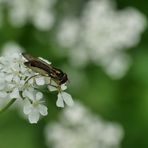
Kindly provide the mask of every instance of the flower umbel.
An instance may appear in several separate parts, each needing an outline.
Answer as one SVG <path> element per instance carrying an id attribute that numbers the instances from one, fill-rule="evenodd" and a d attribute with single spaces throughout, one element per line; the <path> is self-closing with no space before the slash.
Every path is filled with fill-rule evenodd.
<path id="1" fill-rule="evenodd" d="M 120 79 L 125 75 L 129 68 L 132 63 L 132 59 L 131 58 L 126 51 L 126 49 L 130 49 L 139 43 L 141 35 L 147 26 L 147 20 L 146 16 L 136 9 L 131 7 L 126 8 L 121 10 L 116 8 L 116 3 L 112 0 L 90 0 L 84 6 L 82 11 L 80 17 L 67 17 L 61 22 L 57 31 L 57 39 L 59 44 L 67 50 L 67 56 L 69 57 L 69 61 L 73 66 L 82 68 L 86 66 L 90 61 L 97 65 L 102 67 L 109 76 L 114 79 Z"/>
<path id="2" fill-rule="evenodd" d="M 56 103 L 58 107 L 64 107 L 64 101 L 67 105 L 71 106 L 73 103 L 72 96 L 67 93 L 63 91 L 67 88 L 66 83 L 61 85 L 54 79 L 53 79 L 48 75 L 43 75 L 39 72 L 35 71 L 31 68 L 27 67 L 24 63 L 28 60 L 24 58 L 21 53 L 17 52 L 14 53 L 10 56 L 9 54 L 3 55 L 5 56 L 0 57 L 0 84 L 1 82 L 0 89 L 0 102 L 5 102 L 7 99 L 8 105 L 13 100 L 22 102 L 23 106 L 23 111 L 26 116 L 27 114 L 30 123 L 37 123 L 41 115 L 45 117 L 48 113 L 47 110 L 48 110 L 46 106 L 44 105 L 45 101 L 43 95 L 43 94 L 40 89 L 41 86 L 45 85 L 48 87 L 49 91 L 58 91 L 58 98 L 57 103 Z M 41 60 L 48 64 L 52 64 L 46 60 L 42 58 L 39 59 Z"/>
<path id="3" fill-rule="evenodd" d="M 59 120 L 56 122 L 50 123 L 46 126 L 45 130 L 45 134 L 46 142 L 48 147 L 59 148 L 63 147 L 66 148 L 83 148 L 81 147 L 90 148 L 118 148 L 120 147 L 120 143 L 123 138 L 124 134 L 123 128 L 119 124 L 106 121 L 100 117 L 94 114 L 87 108 L 83 105 L 79 103 L 75 103 L 74 107 L 64 109 L 64 110 L 60 115 Z"/>
<path id="4" fill-rule="evenodd" d="M 48 114 L 47 110 L 48 110 L 46 106 L 42 104 L 43 94 L 40 92 L 38 92 L 33 90 L 31 91 L 24 91 L 23 96 L 26 98 L 28 98 L 28 100 L 26 100 L 23 110 L 26 115 L 28 115 L 29 122 L 32 123 L 37 123 L 37 122 L 39 119 L 40 115 L 45 116 Z"/>

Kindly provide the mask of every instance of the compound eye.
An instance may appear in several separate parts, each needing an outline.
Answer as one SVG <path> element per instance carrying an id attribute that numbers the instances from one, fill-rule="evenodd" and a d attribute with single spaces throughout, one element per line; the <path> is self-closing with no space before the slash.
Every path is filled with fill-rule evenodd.
<path id="1" fill-rule="evenodd" d="M 67 82 L 68 80 L 68 79 L 66 74 L 64 74 L 63 78 L 61 80 L 60 84 L 63 84 Z"/>

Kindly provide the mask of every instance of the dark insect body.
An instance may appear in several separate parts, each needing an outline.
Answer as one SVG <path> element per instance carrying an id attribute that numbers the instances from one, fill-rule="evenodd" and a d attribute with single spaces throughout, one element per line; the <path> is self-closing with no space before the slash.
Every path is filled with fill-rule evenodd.
<path id="1" fill-rule="evenodd" d="M 33 70 L 33 71 L 38 73 L 44 76 L 48 76 L 50 77 L 60 85 L 66 83 L 68 80 L 67 74 L 65 73 L 61 70 L 52 66 L 52 65 L 39 58 L 36 58 L 26 53 L 22 53 L 23 57 L 28 60 L 28 61 L 23 64 L 25 65 L 29 68 Z"/>

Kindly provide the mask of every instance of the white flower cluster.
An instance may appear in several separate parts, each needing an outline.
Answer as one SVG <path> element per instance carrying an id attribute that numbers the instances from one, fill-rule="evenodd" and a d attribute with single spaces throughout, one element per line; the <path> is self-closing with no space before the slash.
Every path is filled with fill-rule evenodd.
<path id="1" fill-rule="evenodd" d="M 58 95 L 57 104 L 58 107 L 64 107 L 64 104 L 71 106 L 73 105 L 73 101 L 71 95 L 63 91 L 67 88 L 65 83 L 64 85 L 58 86 L 50 77 L 46 77 L 39 74 L 33 71 L 24 65 L 24 63 L 26 60 L 22 55 L 21 53 L 17 52 L 10 53 L 10 54 L 6 52 L 4 55 L 0 57 L 0 103 L 3 102 L 7 101 L 8 102 L 12 100 L 12 99 L 16 99 L 20 102 L 21 101 L 23 105 L 23 111 L 26 116 L 27 114 L 30 123 L 37 123 L 40 117 L 40 115 L 44 116 L 48 115 L 47 108 L 44 104 L 45 101 L 43 97 L 43 93 L 40 91 L 40 87 L 46 84 L 49 90 L 50 91 L 58 91 Z M 34 76 L 37 75 L 39 76 Z"/>
<path id="2" fill-rule="evenodd" d="M 113 0 L 90 0 L 84 8 L 81 18 L 68 18 L 64 19 L 57 33 L 58 42 L 64 47 L 69 48 L 69 58 L 72 64 L 76 66 L 84 66 L 90 61 L 91 61 L 100 66 L 102 66 L 106 73 L 113 78 L 117 79 L 123 77 L 128 69 L 131 63 L 131 59 L 124 51 L 125 49 L 133 47 L 139 43 L 141 34 L 145 30 L 146 26 L 146 17 L 141 13 L 137 10 L 133 8 L 127 8 L 123 10 L 116 10 L 115 3 L 113 3 Z"/>
<path id="3" fill-rule="evenodd" d="M 60 117 L 60 121 L 59 121 L 55 123 L 50 123 L 45 129 L 45 134 L 47 145 L 47 146 L 55 148 L 62 148 L 60 147 L 69 148 L 83 148 L 81 147 L 90 148 L 118 148 L 123 137 L 123 130 L 121 126 L 119 124 L 115 123 L 107 122 L 97 116 L 93 114 L 87 109 L 82 105 L 79 103 L 75 103 L 75 105 L 71 108 L 66 108 L 63 112 Z"/>
<path id="4" fill-rule="evenodd" d="M 20 27 L 24 26 L 28 22 L 33 24 L 37 29 L 45 31 L 51 29 L 52 25 L 53 26 L 55 19 L 55 15 L 53 11 L 53 7 L 54 7 L 55 0 L 1 0 L 0 6 L 1 8 L 5 7 L 8 12 L 8 17 L 11 24 L 15 27 Z"/>

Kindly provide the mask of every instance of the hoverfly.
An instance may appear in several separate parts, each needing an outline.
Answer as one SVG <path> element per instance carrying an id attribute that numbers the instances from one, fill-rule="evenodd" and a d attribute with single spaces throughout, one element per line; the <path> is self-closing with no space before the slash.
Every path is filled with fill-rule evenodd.
<path id="1" fill-rule="evenodd" d="M 50 78 L 56 82 L 56 83 L 60 85 L 65 84 L 68 80 L 67 74 L 65 73 L 61 70 L 52 66 L 50 63 L 48 63 L 45 61 L 39 58 L 36 58 L 26 53 L 22 53 L 23 57 L 27 60 L 29 60 L 23 64 L 35 72 L 40 74 L 41 75 L 49 77 L 52 77 Z"/>

